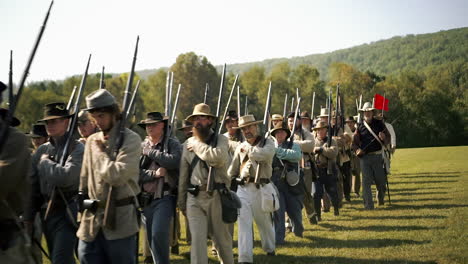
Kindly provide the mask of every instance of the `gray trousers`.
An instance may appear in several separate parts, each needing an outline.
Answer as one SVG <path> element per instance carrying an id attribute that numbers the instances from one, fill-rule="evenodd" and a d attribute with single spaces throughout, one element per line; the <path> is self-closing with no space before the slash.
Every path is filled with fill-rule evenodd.
<path id="1" fill-rule="evenodd" d="M 71 222 L 71 220 L 67 214 L 65 209 L 51 212 L 45 222 L 43 219 L 45 211 L 43 211 L 41 216 L 43 223 L 43 232 L 46 239 L 47 245 L 52 263 L 56 264 L 58 263 L 71 264 L 75 263 L 74 251 L 78 240 L 77 241 L 76 233 L 77 229 Z M 76 203 L 73 202 L 68 204 L 73 215 L 76 215 L 77 210 Z"/>
<path id="2" fill-rule="evenodd" d="M 113 240 L 106 240 L 101 230 L 93 242 L 88 242 L 81 240 L 79 242 L 78 253 L 81 264 L 98 264 L 102 263 L 117 264 L 134 264 L 136 259 L 135 257 L 136 245 L 136 234 L 130 236 L 125 238 Z"/>
<path id="3" fill-rule="evenodd" d="M 360 159 L 360 163 L 363 177 L 362 178 L 362 188 L 364 204 L 365 209 L 373 209 L 374 205 L 372 195 L 371 185 L 375 182 L 377 189 L 376 195 L 378 200 L 380 204 L 383 204 L 384 202 L 386 187 L 386 180 L 387 182 L 386 174 L 383 167 L 383 160 L 381 154 L 367 154 Z"/>

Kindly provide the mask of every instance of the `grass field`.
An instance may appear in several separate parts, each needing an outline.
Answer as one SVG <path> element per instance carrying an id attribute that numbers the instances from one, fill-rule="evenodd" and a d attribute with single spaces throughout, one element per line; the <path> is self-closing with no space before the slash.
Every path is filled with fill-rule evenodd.
<path id="1" fill-rule="evenodd" d="M 392 161 L 392 173 L 389 178 L 391 197 L 391 205 L 387 202 L 385 206 L 379 207 L 372 211 L 363 211 L 362 198 L 353 197 L 352 203 L 345 203 L 338 218 L 331 213 L 324 213 L 322 222 L 318 225 L 305 224 L 304 238 L 298 238 L 291 234 L 286 237 L 287 244 L 276 249 L 277 256 L 269 257 L 261 250 L 258 232 L 255 236 L 254 263 L 279 263 L 277 264 L 296 263 L 363 263 L 367 264 L 380 263 L 392 264 L 401 263 L 423 264 L 430 263 L 468 263 L 468 234 L 466 220 L 468 216 L 468 195 L 465 190 L 468 183 L 468 147 L 442 147 L 438 148 L 398 149 Z M 170 257 L 172 263 L 189 263 L 190 248 L 184 241 L 184 232 L 179 255 Z M 218 263 L 217 258 L 210 256 L 210 263 Z M 237 262 L 237 249 L 234 250 Z M 233 239 L 237 240 L 237 232 Z"/>

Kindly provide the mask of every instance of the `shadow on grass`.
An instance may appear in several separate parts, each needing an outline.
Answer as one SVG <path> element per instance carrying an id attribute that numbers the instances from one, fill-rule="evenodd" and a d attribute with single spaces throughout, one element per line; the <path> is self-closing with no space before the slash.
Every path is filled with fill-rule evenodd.
<path id="1" fill-rule="evenodd" d="M 395 185 L 410 184 L 421 184 L 444 183 L 450 183 L 457 182 L 457 180 L 442 180 L 438 181 L 436 180 L 433 180 L 429 181 L 406 181 L 390 182 L 391 185 Z M 423 188 L 424 190 L 424 187 Z"/>
<path id="2" fill-rule="evenodd" d="M 404 179 L 412 179 L 429 178 L 457 178 L 461 176 L 461 174 L 459 175 L 418 175 L 400 176 L 396 176 L 396 177 Z"/>
<path id="3" fill-rule="evenodd" d="M 321 223 L 320 226 L 330 229 L 332 231 L 367 231 L 378 232 L 399 231 L 406 231 L 425 230 L 442 229 L 440 228 L 430 228 L 422 226 L 391 226 L 375 225 L 365 226 L 351 227 L 347 226 L 335 225 L 327 223 Z"/>
<path id="4" fill-rule="evenodd" d="M 459 174 L 468 173 L 468 171 L 453 171 L 449 172 L 428 172 L 410 173 L 396 173 L 391 175 L 400 176 L 405 176 L 418 175 L 416 176 L 423 175 L 444 175 Z"/>
<path id="5" fill-rule="evenodd" d="M 392 201 L 392 205 L 386 207 L 384 210 L 402 210 L 409 209 L 413 210 L 426 209 L 442 209 L 461 208 L 468 208 L 468 205 L 464 204 L 437 204 L 417 205 L 406 205 L 394 204 Z"/>
<path id="6" fill-rule="evenodd" d="M 446 216 L 436 215 L 429 215 L 417 216 L 405 215 L 401 215 L 399 216 L 353 216 L 352 219 L 353 221 L 362 219 L 365 220 L 372 220 L 370 219 L 378 220 L 382 220 L 386 219 L 391 220 L 391 219 L 396 220 L 405 220 L 424 219 L 444 219 L 448 218 Z"/>
<path id="7" fill-rule="evenodd" d="M 445 201 L 450 200 L 447 198 L 423 198 L 405 199 L 396 199 L 392 198 L 392 202 L 410 202 L 427 201 Z M 420 193 L 416 193 L 418 194 L 414 194 L 414 196 L 420 195 Z"/>
<path id="8" fill-rule="evenodd" d="M 448 194 L 448 192 L 398 192 L 398 190 L 391 190 L 391 195 L 395 194 L 397 196 L 409 196 L 426 195 L 435 195 Z M 445 199 L 446 200 L 449 198 Z"/>
<path id="9" fill-rule="evenodd" d="M 395 189 L 393 189 L 397 192 L 399 192 L 404 191 L 402 192 L 411 191 L 428 190 L 434 190 L 449 189 L 448 187 L 438 186 L 436 187 L 426 187 L 416 188 L 410 187 L 412 188 L 402 187 L 398 187 Z M 395 183 L 391 182 L 389 183 L 390 187 Z"/>
<path id="10" fill-rule="evenodd" d="M 403 259 L 382 260 L 368 259 L 362 259 L 342 257 L 326 256 L 296 256 L 276 254 L 278 255 L 273 258 L 269 257 L 254 257 L 254 263 L 261 263 L 276 264 L 274 263 L 283 264 L 299 264 L 322 263 L 334 263 L 367 264 L 399 264 L 403 263 L 410 264 L 433 264 L 437 262 L 431 261 L 410 261 Z"/>
<path id="11" fill-rule="evenodd" d="M 309 243 L 299 242 L 289 242 L 284 246 L 289 247 L 304 247 L 304 245 L 310 246 L 312 248 L 379 248 L 399 246 L 406 245 L 417 245 L 428 244 L 432 242 L 430 240 L 420 241 L 405 239 L 372 239 L 356 240 L 351 239 L 343 240 L 327 238 L 315 236 L 305 236 L 303 237 L 313 242 Z"/>

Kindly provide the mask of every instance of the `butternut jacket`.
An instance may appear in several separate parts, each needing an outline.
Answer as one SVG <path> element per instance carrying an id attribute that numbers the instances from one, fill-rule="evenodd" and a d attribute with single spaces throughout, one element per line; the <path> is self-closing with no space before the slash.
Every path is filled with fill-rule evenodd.
<path id="1" fill-rule="evenodd" d="M 259 178 L 270 179 L 272 175 L 272 163 L 273 157 L 276 153 L 275 149 L 275 145 L 272 139 L 268 138 L 265 143 L 264 147 L 253 146 L 246 141 L 242 142 L 237 148 L 234 154 L 233 160 L 228 170 L 228 175 L 232 178 L 255 178 L 257 166 L 260 166 L 260 173 Z"/>
<path id="2" fill-rule="evenodd" d="M 27 199 L 29 196 L 30 185 L 28 179 L 28 174 L 30 167 L 30 155 L 28 147 L 28 141 L 25 135 L 14 128 L 9 127 L 8 138 L 4 144 L 3 149 L 0 154 L 0 220 L 9 219 L 17 219 L 14 217 L 23 212 Z M 0 121 L 0 125 L 4 125 L 3 121 Z M 8 206 L 5 205 L 3 201 L 7 202 Z"/>
<path id="3" fill-rule="evenodd" d="M 322 149 L 320 153 L 315 153 L 315 158 L 317 166 L 324 168 L 323 167 L 328 167 L 328 161 L 335 163 L 338 154 L 338 150 L 336 141 L 333 138 L 331 141 L 331 147 L 330 147 L 326 144 L 327 142 L 326 137 L 324 140 L 320 140 L 317 136 L 315 139 L 315 145 L 316 147 L 320 147 Z"/>
<path id="4" fill-rule="evenodd" d="M 187 195 L 187 189 L 189 184 L 201 186 L 207 184 L 208 172 L 208 166 L 215 168 L 215 176 L 214 181 L 217 183 L 224 183 L 228 188 L 230 185 L 230 179 L 226 174 L 229 156 L 228 153 L 228 139 L 222 135 L 217 135 L 217 146 L 213 148 L 209 145 L 199 140 L 195 137 L 191 137 L 184 142 L 180 166 L 180 170 L 178 194 L 178 206 L 182 211 L 186 209 Z M 200 159 L 200 160 L 192 170 L 190 169 L 192 161 L 195 157 L 196 154 Z M 193 147 L 193 151 L 188 151 L 187 146 L 189 144 Z"/>
<path id="5" fill-rule="evenodd" d="M 81 224 L 78 230 L 77 235 L 79 239 L 89 242 L 94 240 L 99 231 L 102 229 L 104 235 L 107 240 L 112 240 L 124 238 L 134 234 L 139 231 L 135 205 L 133 204 L 124 205 L 116 208 L 116 230 L 110 230 L 102 225 L 103 221 L 105 204 L 107 197 L 110 185 L 113 186 L 114 197 L 118 200 L 135 196 L 139 193 L 140 189 L 138 185 L 139 171 L 139 160 L 141 152 L 141 139 L 137 134 L 128 129 L 125 130 L 124 141 L 115 161 L 110 160 L 110 151 L 109 146 L 113 145 L 115 141 L 115 133 L 116 125 L 110 132 L 109 140 L 105 140 L 102 132 L 95 133 L 88 138 L 85 149 L 82 168 L 80 178 L 80 190 L 88 194 L 90 199 L 94 199 L 99 201 L 99 208 L 94 215 L 86 209 L 81 216 Z M 96 140 L 101 140 L 105 145 L 107 149 L 103 153 L 96 144 Z"/>

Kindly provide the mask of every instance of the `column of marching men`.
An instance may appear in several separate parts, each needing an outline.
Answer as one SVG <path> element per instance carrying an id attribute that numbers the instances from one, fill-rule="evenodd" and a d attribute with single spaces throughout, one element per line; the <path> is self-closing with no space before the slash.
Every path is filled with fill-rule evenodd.
<path id="1" fill-rule="evenodd" d="M 225 134 L 217 134 L 213 129 L 217 118 L 206 103 L 196 104 L 179 129 L 185 137 L 181 140 L 167 134 L 169 130 L 168 118 L 159 112 L 149 112 L 138 125 L 147 132 L 144 140 L 130 129 L 125 128 L 122 146 L 114 158 L 111 146 L 115 143 L 121 111 L 113 95 L 103 88 L 86 96 L 86 107 L 78 114 L 78 130 L 81 135 L 69 145 L 69 154 L 64 162 L 60 162 L 71 114 L 63 102 L 45 104 L 43 118 L 36 123 L 29 134 L 34 148 L 29 152 L 27 138 L 12 126 L 1 159 L 0 170 L 3 183 L 0 198 L 1 263 L 41 263 L 42 252 L 54 263 L 104 263 L 136 263 L 138 258 L 138 233 L 142 224 L 147 247 L 145 263 L 169 263 L 171 251 L 176 254 L 180 233 L 179 212 L 184 215 L 191 263 L 208 263 L 207 241 L 212 240 L 212 254 L 217 255 L 221 263 L 234 264 L 233 247 L 234 223 L 228 220 L 227 197 L 240 204 L 237 213 L 238 263 L 253 263 L 254 221 L 258 230 L 261 246 L 266 255 L 274 258 L 277 246 L 287 244 L 286 233 L 289 229 L 296 237 L 302 237 L 304 232 L 303 215 L 312 225 L 322 222 L 322 212 L 328 212 L 333 206 L 333 214 L 337 217 L 344 202 L 362 194 L 365 209 L 374 209 L 371 187 L 375 182 L 377 189 L 377 204 L 384 205 L 387 180 L 382 158 L 383 145 L 389 144 L 391 139 L 388 126 L 380 119 L 371 104 L 367 103 L 360 110 L 365 121 L 357 125 L 355 117 L 348 117 L 345 124 L 335 124 L 334 114 L 323 108 L 318 117 L 312 117 L 306 112 L 271 116 L 272 128 L 265 136 L 253 115 L 238 116 L 237 111 L 229 111 L 224 121 Z M 207 189 L 209 170 L 213 170 L 213 190 Z M 47 251 L 41 245 L 42 233 L 47 243 Z M 333 138 L 329 138 L 328 129 L 336 130 Z M 24 227 L 16 225 L 19 214 Z M 396 144 L 392 138 L 392 150 Z"/>

